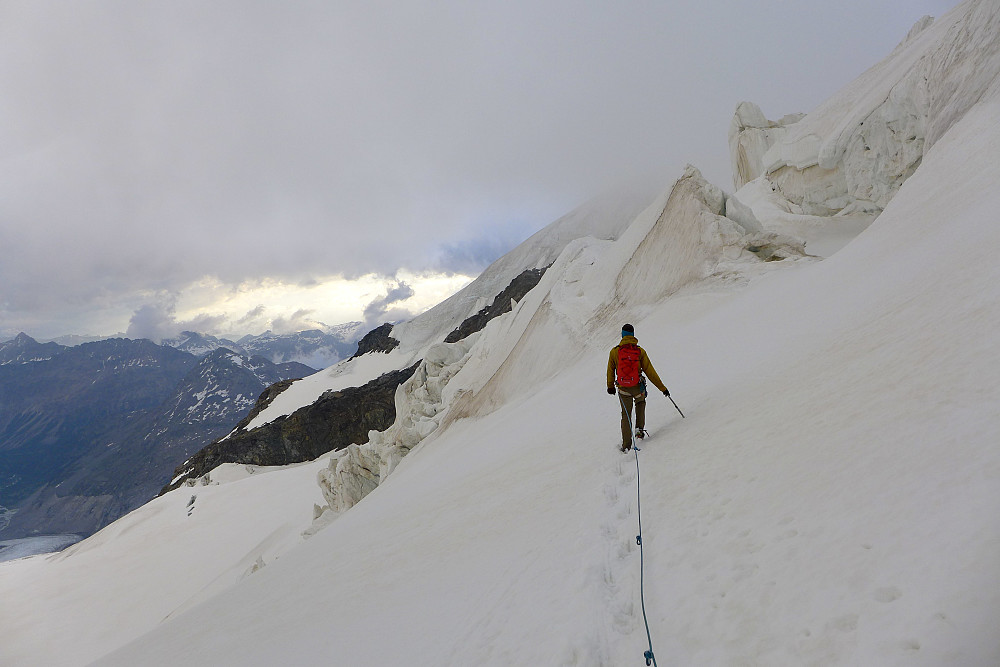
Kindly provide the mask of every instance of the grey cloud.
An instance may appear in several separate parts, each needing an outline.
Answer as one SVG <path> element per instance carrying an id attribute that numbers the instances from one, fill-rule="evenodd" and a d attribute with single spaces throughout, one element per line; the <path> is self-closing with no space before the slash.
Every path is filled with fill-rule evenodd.
<path id="1" fill-rule="evenodd" d="M 241 316 L 230 321 L 225 318 L 220 318 L 221 321 L 215 321 L 212 329 L 202 329 L 206 331 L 233 336 L 239 336 L 249 332 L 257 334 L 267 330 L 280 334 L 300 331 L 310 329 L 321 328 L 326 324 L 313 317 L 315 311 L 305 308 L 299 309 L 287 316 L 272 316 L 265 304 L 260 304 Z"/>
<path id="2" fill-rule="evenodd" d="M 246 325 L 258 322 L 266 317 L 266 308 L 262 303 L 246 313 L 245 315 L 238 319 L 236 323 L 239 325 Z"/>
<path id="3" fill-rule="evenodd" d="M 529 235 L 527 230 L 518 233 L 507 233 L 507 229 L 491 227 L 483 234 L 474 238 L 440 244 L 439 249 L 439 258 L 434 268 L 450 274 L 477 275 L 493 262 L 513 248 Z"/>
<path id="4" fill-rule="evenodd" d="M 175 316 L 175 304 L 169 299 L 161 302 L 146 304 L 140 307 L 133 313 L 126 331 L 126 336 L 133 339 L 146 338 L 158 343 L 165 339 L 176 337 L 183 331 L 213 332 L 227 320 L 224 316 L 200 315 L 190 320 L 178 321 Z"/>
<path id="5" fill-rule="evenodd" d="M 923 13 L 939 14 L 953 2 L 914 0 L 901 12 L 898 0 L 834 3 L 748 3 L 720 0 L 682 6 L 671 3 L 580 3 L 563 0 L 487 3 L 447 2 L 283 3 L 252 1 L 141 3 L 100 0 L 86 3 L 4 3 L 0 25 L 0 252 L 0 316 L 8 329 L 25 322 L 59 321 L 63 327 L 99 312 L 133 313 L 151 291 L 177 292 L 187 283 L 209 274 L 229 283 L 269 276 L 293 282 L 333 273 L 394 275 L 399 268 L 472 270 L 509 241 L 502 236 L 491 249 L 485 228 L 507 220 L 523 221 L 524 237 L 574 207 L 607 184 L 641 174 L 671 175 L 689 161 L 720 186 L 729 182 L 726 134 L 733 109 L 742 98 L 758 101 L 771 116 L 808 110 L 887 53 Z"/>
<path id="6" fill-rule="evenodd" d="M 397 281 L 395 285 L 389 287 L 385 297 L 375 299 L 367 305 L 364 311 L 364 320 L 369 329 L 386 322 L 393 322 L 410 318 L 414 314 L 407 310 L 399 307 L 391 308 L 395 304 L 414 296 L 414 290 L 405 282 Z"/>
<path id="7" fill-rule="evenodd" d="M 322 323 L 317 321 L 311 317 L 314 311 L 310 309 L 301 309 L 296 311 L 287 317 L 277 317 L 272 320 L 270 329 L 277 334 L 289 333 L 322 327 Z"/>
<path id="8" fill-rule="evenodd" d="M 137 339 L 146 338 L 158 343 L 164 339 L 174 337 L 181 331 L 181 327 L 175 320 L 173 306 L 168 304 L 146 304 L 135 311 L 130 321 L 126 334 L 130 338 Z"/>

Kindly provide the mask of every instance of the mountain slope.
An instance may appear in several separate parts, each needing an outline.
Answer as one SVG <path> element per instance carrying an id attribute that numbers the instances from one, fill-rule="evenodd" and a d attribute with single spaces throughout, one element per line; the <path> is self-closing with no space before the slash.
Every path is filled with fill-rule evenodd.
<path id="1" fill-rule="evenodd" d="M 295 363 L 277 365 L 259 357 L 248 359 L 220 348 L 199 360 L 190 354 L 144 340 L 113 339 L 62 349 L 49 360 L 0 366 L 0 502 L 15 511 L 0 529 L 4 538 L 59 532 L 89 534 L 151 499 L 167 480 L 172 469 L 209 439 L 227 433 L 233 422 L 249 412 L 257 395 L 275 381 L 311 374 L 314 369 Z"/>
<path id="2" fill-rule="evenodd" d="M 989 252 L 1000 239 L 985 213 L 996 203 L 969 196 L 1000 176 L 991 159 L 968 160 L 970 143 L 981 143 L 999 108 L 994 103 L 969 116 L 946 138 L 872 228 L 833 259 L 774 274 L 737 295 L 691 293 L 669 300 L 636 322 L 638 333 L 690 416 L 682 422 L 665 401 L 655 403 L 642 460 L 647 604 L 657 656 L 670 663 L 989 664 L 1000 655 L 990 622 L 1000 610 L 996 561 L 1000 424 L 993 409 L 999 399 L 992 332 L 1000 322 L 997 291 L 983 296 L 980 287 L 1000 279 Z M 615 406 L 601 388 L 605 349 L 594 346 L 555 380 L 479 419 L 460 420 L 402 463 L 396 475 L 326 529 L 246 581 L 172 621 L 100 664 L 127 664 L 186 645 L 206 664 L 331 659 L 340 664 L 624 664 L 640 657 L 645 645 L 637 602 L 638 555 L 634 541 L 634 461 L 615 452 Z M 737 337 L 721 325 L 742 321 L 761 303 L 781 303 L 765 325 L 750 326 Z M 956 236 L 981 242 L 946 252 Z M 941 177 L 958 173 L 967 180 L 961 188 Z M 267 631 L 283 618 L 285 628 L 277 637 Z M 987 147 L 1000 149 L 995 132 Z"/>
<path id="3" fill-rule="evenodd" d="M 656 206 L 655 197 L 644 189 L 623 189 L 598 196 L 550 224 L 489 266 L 481 275 L 453 296 L 411 320 L 391 327 L 390 337 L 399 341 L 399 346 L 386 355 L 364 355 L 346 360 L 294 384 L 279 396 L 247 428 L 256 428 L 311 404 L 328 391 L 339 391 L 348 387 L 359 387 L 383 374 L 408 368 L 423 358 L 430 347 L 440 342 L 466 320 L 492 304 L 493 300 L 523 273 L 549 266 L 569 244 L 581 237 L 590 236 L 603 239 L 617 239 L 644 208 Z"/>
<path id="4" fill-rule="evenodd" d="M 179 653 L 196 664 L 493 665 L 612 665 L 638 663 L 647 647 L 640 604 L 646 611 L 659 664 L 996 664 L 1000 656 L 992 622 L 1000 613 L 1000 471 L 999 360 L 993 350 L 1000 319 L 1000 267 L 992 257 L 1000 236 L 991 214 L 999 206 L 1000 94 L 995 78 L 964 93 L 974 100 L 926 149 L 919 164 L 871 226 L 827 260 L 797 256 L 780 236 L 760 238 L 727 222 L 724 198 L 689 169 L 675 187 L 612 241 L 578 237 L 565 245 L 539 284 L 512 309 L 460 344 L 427 346 L 431 357 L 461 350 L 460 369 L 397 393 L 397 402 L 410 402 L 411 433 L 435 426 L 374 490 L 340 516 L 331 508 L 303 544 L 296 535 L 310 524 L 304 504 L 319 503 L 312 480 L 342 468 L 335 458 L 267 472 L 223 467 L 212 485 L 172 491 L 62 554 L 0 565 L 0 659 L 55 664 L 174 664 Z M 607 353 L 626 317 L 687 415 L 683 421 L 664 398 L 650 396 L 649 439 L 636 459 L 616 452 L 619 408 L 603 387 Z M 995 6 L 967 1 L 918 41 L 932 65 L 995 29 Z M 640 556 L 636 542 L 637 460 L 641 466 L 645 599 L 639 602 Z M 785 247 L 788 260 L 760 262 L 761 241 Z M 948 91 L 965 72 L 960 68 L 935 80 Z M 853 109 L 850 91 L 824 109 Z M 767 206 L 753 209 L 764 229 L 771 227 Z"/>
<path id="5" fill-rule="evenodd" d="M 117 441 L 145 412 L 159 405 L 196 362 L 193 356 L 146 341 L 115 339 L 65 349 L 48 360 L 25 364 L 0 365 L 0 467 L 4 472 L 3 504 L 15 506 L 41 486 L 60 482 L 74 463 Z"/>
<path id="6" fill-rule="evenodd" d="M 48 360 L 63 350 L 64 346 L 52 342 L 43 344 L 36 341 L 22 332 L 12 340 L 0 343 L 0 365 L 29 363 Z"/>
<path id="7" fill-rule="evenodd" d="M 357 340 L 364 332 L 364 324 L 360 322 L 353 322 L 317 330 L 308 330 L 289 334 L 277 335 L 269 331 L 257 336 L 246 336 L 240 339 L 239 343 L 249 356 L 256 355 L 266 357 L 275 363 L 298 362 L 314 368 L 324 368 L 350 356 L 355 349 Z"/>

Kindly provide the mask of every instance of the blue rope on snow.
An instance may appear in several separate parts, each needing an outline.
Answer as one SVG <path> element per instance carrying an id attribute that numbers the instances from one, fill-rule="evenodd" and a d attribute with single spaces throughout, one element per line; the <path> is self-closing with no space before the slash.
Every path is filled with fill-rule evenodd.
<path id="1" fill-rule="evenodd" d="M 638 453 L 640 449 L 636 446 L 634 429 L 631 417 L 631 411 L 627 410 L 620 392 L 619 397 L 623 412 L 628 419 L 632 441 L 632 448 L 634 452 L 637 471 L 637 506 L 638 534 L 635 539 L 640 549 L 640 598 L 643 618 L 647 635 L 648 649 L 644 654 L 646 665 L 656 667 L 656 661 L 652 649 L 651 636 L 644 601 L 644 565 L 641 522 L 641 496 Z"/>

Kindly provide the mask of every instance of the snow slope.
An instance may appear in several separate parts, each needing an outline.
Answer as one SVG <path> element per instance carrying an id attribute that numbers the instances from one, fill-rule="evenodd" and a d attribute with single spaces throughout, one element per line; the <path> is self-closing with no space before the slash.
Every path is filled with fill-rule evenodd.
<path id="1" fill-rule="evenodd" d="M 614 241 L 580 237 L 567 243 L 537 288 L 473 340 L 461 367 L 434 396 L 446 402 L 435 429 L 365 498 L 302 543 L 310 503 L 322 503 L 315 481 L 327 460 L 242 478 L 227 469 L 220 484 L 169 493 L 60 555 L 0 563 L 0 664 L 96 664 L 573 665 L 638 665 L 647 644 L 640 610 L 635 461 L 641 466 L 645 602 L 659 665 L 769 664 L 986 665 L 1000 662 L 995 623 L 1000 614 L 1000 357 L 995 353 L 1000 316 L 1000 228 L 995 223 L 1000 177 L 1000 93 L 995 79 L 984 78 L 968 89 L 966 109 L 943 130 L 875 222 L 830 258 L 761 262 L 747 255 L 743 238 L 709 209 L 716 193 L 688 171 L 672 194 L 638 216 Z M 624 320 L 634 322 L 638 337 L 687 416 L 683 421 L 663 397 L 651 395 L 648 426 L 652 435 L 637 458 L 617 452 L 617 403 L 603 388 L 606 357 Z M 996 7 L 969 1 L 952 12 L 927 53 L 953 52 L 947 41 L 996 29 Z"/>
<path id="2" fill-rule="evenodd" d="M 324 459 L 276 471 L 258 468 L 251 475 L 246 466 L 224 466 L 212 475 L 232 482 L 182 489 L 151 501 L 87 539 L 59 553 L 7 562 L 0 571 L 0 635 L 0 665 L 85 665 L 113 647 L 140 636 L 161 622 L 247 577 L 254 567 L 270 563 L 284 550 L 301 542 L 301 532 L 311 524 L 313 504 L 323 500 L 315 481 L 316 471 L 327 463 Z"/>
<path id="3" fill-rule="evenodd" d="M 607 239 L 616 239 L 635 218 L 654 198 L 647 189 L 623 187 L 598 196 L 547 226 L 492 264 L 470 284 L 448 299 L 410 321 L 397 324 L 390 333 L 401 345 L 388 354 L 370 354 L 342 362 L 295 383 L 281 394 L 247 426 L 248 430 L 261 426 L 313 402 L 325 392 L 362 385 L 384 373 L 408 367 L 424 357 L 429 347 L 441 341 L 464 320 L 486 306 L 523 270 L 542 268 L 552 263 L 570 242 L 585 236 Z"/>

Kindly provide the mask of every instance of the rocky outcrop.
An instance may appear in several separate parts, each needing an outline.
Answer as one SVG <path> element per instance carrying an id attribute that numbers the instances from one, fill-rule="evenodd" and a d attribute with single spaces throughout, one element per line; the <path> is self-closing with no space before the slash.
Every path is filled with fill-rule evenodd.
<path id="1" fill-rule="evenodd" d="M 445 338 L 445 342 L 432 346 L 409 379 L 401 385 L 395 399 L 397 411 L 392 425 L 374 430 L 366 437 L 355 440 L 318 475 L 318 482 L 328 505 L 317 510 L 318 524 L 329 520 L 328 509 L 335 515 L 347 510 L 376 488 L 411 450 L 437 429 L 448 401 L 446 388 L 451 379 L 464 367 L 479 333 L 493 320 L 507 313 L 537 285 L 548 267 L 525 270 L 515 277 L 490 303 L 465 320 Z M 380 340 L 396 341 L 388 336 L 392 325 L 384 325 L 363 340 L 366 351 L 380 351 Z"/>
<path id="2" fill-rule="evenodd" d="M 386 323 L 374 329 L 365 335 L 358 343 L 358 347 L 357 351 L 351 358 L 355 358 L 371 352 L 388 353 L 399 346 L 400 342 L 390 335 L 394 325 L 390 323 Z"/>
<path id="3" fill-rule="evenodd" d="M 385 430 L 396 418 L 394 395 L 398 386 L 412 376 L 417 367 L 416 363 L 409 368 L 384 374 L 362 386 L 327 392 L 312 404 L 250 431 L 236 431 L 202 449 L 175 470 L 173 481 L 161 490 L 161 494 L 184 484 L 192 484 L 223 463 L 233 463 L 268 466 L 296 463 L 312 460 L 328 452 L 343 449 L 352 444 L 368 442 L 369 431 Z M 269 387 L 258 400 L 258 412 L 278 392 Z"/>
<path id="4" fill-rule="evenodd" d="M 465 320 L 445 338 L 445 343 L 453 343 L 463 339 L 472 334 L 482 330 L 489 321 L 512 310 L 514 303 L 518 302 L 532 289 L 536 286 L 548 267 L 536 269 L 529 269 L 516 276 L 502 292 L 496 296 L 490 305 L 484 307 L 474 315 Z"/>
<path id="5" fill-rule="evenodd" d="M 233 432 L 239 432 L 245 430 L 248 425 L 265 409 L 273 402 L 275 398 L 291 386 L 297 379 L 286 379 L 270 385 L 259 395 L 254 405 L 248 414 L 237 425 Z"/>

